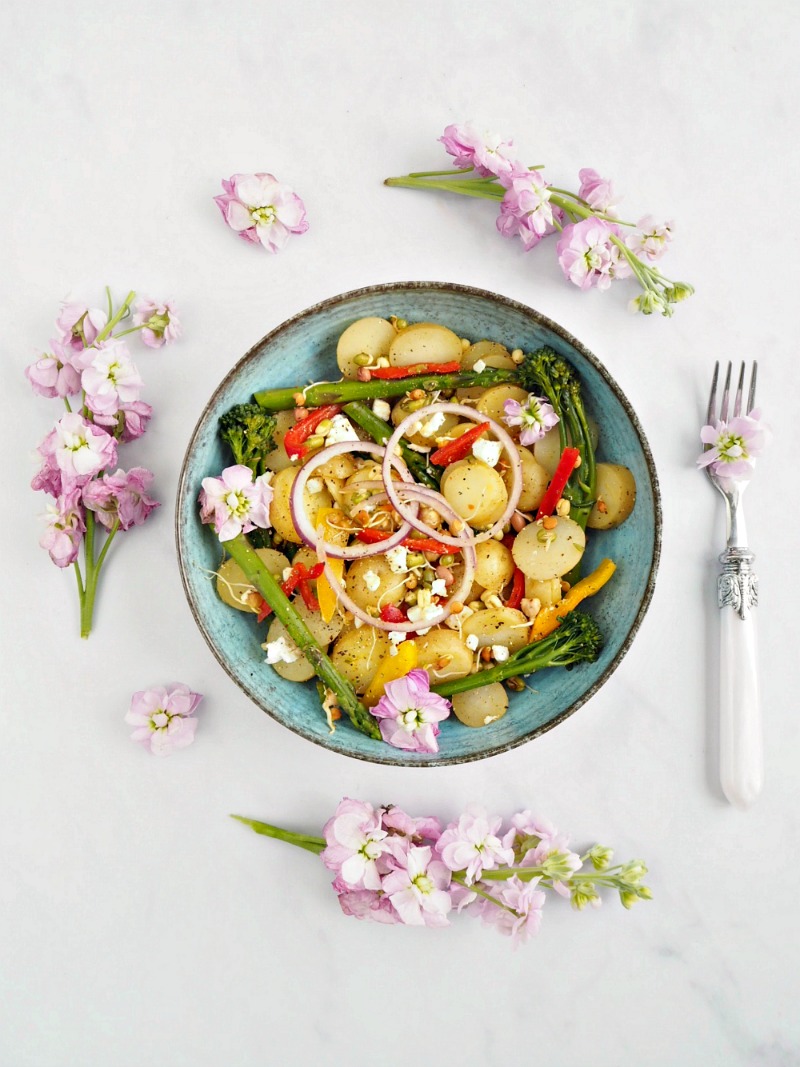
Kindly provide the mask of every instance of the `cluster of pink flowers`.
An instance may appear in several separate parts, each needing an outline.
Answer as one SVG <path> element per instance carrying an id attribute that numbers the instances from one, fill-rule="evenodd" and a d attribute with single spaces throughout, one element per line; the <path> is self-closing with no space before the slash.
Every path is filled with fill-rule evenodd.
<path id="1" fill-rule="evenodd" d="M 548 889 L 571 900 L 575 908 L 600 905 L 599 886 L 614 886 L 627 908 L 637 899 L 649 899 L 650 891 L 640 883 L 647 870 L 640 861 L 610 870 L 611 851 L 597 846 L 582 857 L 568 848 L 568 838 L 527 810 L 514 815 L 508 824 L 475 806 L 443 828 L 435 817 L 414 818 L 395 806 L 374 809 L 368 802 L 344 798 L 323 830 L 325 846 L 320 855 L 324 865 L 335 874 L 333 885 L 343 912 L 360 920 L 437 927 L 449 925 L 451 914 L 465 912 L 480 918 L 517 942 L 525 942 L 538 932 Z M 281 831 L 276 835 L 290 841 L 293 836 Z M 588 861 L 591 870 L 580 873 Z"/>
<path id="2" fill-rule="evenodd" d="M 153 409 L 139 398 L 143 383 L 122 335 L 114 336 L 114 328 L 130 314 L 135 294 L 131 293 L 115 314 L 109 298 L 108 312 L 73 303 L 63 304 L 49 351 L 24 370 L 35 393 L 48 398 L 62 398 L 66 411 L 36 448 L 41 464 L 32 481 L 32 488 L 47 493 L 55 501 L 47 506 L 46 529 L 40 541 L 58 568 L 76 566 L 81 604 L 81 635 L 88 636 L 98 572 L 108 550 L 107 542 L 95 559 L 95 522 L 105 528 L 109 543 L 118 530 L 126 531 L 145 522 L 158 503 L 148 495 L 153 474 L 142 466 L 116 470 L 119 446 L 135 440 L 145 432 Z M 138 332 L 149 347 L 160 347 L 179 336 L 180 326 L 173 305 L 141 300 L 133 309 L 134 325 L 122 334 Z M 86 551 L 83 573 L 78 561 L 82 545 Z"/>

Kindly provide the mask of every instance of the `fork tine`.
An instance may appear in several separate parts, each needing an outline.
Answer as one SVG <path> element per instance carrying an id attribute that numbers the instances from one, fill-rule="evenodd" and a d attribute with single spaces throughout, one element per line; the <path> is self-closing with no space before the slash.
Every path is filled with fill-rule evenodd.
<path id="1" fill-rule="evenodd" d="M 749 393 L 746 413 L 749 414 L 755 408 L 755 398 L 758 362 L 754 361 L 751 375 Z"/>
<path id="2" fill-rule="evenodd" d="M 718 360 L 715 364 L 708 406 L 706 421 L 708 425 L 713 425 L 716 421 L 716 395 L 720 365 Z"/>
<path id="3" fill-rule="evenodd" d="M 736 393 L 734 398 L 733 417 L 737 417 L 741 414 L 743 389 L 744 385 L 745 369 L 745 362 L 742 361 L 739 374 Z"/>
<path id="4" fill-rule="evenodd" d="M 726 422 L 728 417 L 728 410 L 732 369 L 732 364 L 729 360 L 720 407 L 720 422 Z"/>

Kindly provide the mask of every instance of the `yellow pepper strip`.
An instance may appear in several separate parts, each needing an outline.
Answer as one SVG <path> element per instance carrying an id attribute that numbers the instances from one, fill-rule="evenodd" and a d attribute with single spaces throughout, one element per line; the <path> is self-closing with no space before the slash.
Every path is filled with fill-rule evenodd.
<path id="1" fill-rule="evenodd" d="M 348 537 L 347 532 L 329 525 L 328 520 L 331 515 L 338 514 L 337 509 L 331 508 L 319 509 L 316 515 L 316 521 L 317 533 L 327 542 L 339 545 L 346 544 Z M 323 621 L 327 623 L 333 619 L 337 609 L 337 601 L 336 594 L 324 574 L 317 580 L 316 593 Z M 344 573 L 344 560 L 329 558 L 328 563 L 337 579 L 342 582 Z"/>
<path id="2" fill-rule="evenodd" d="M 594 571 L 571 587 L 558 604 L 540 610 L 534 620 L 530 638 L 535 641 L 547 636 L 559 627 L 563 618 L 583 600 L 599 591 L 611 577 L 617 568 L 611 559 L 604 559 Z"/>
<path id="3" fill-rule="evenodd" d="M 405 676 L 408 672 L 417 667 L 418 661 L 418 650 L 414 640 L 406 640 L 397 646 L 396 654 L 387 653 L 380 662 L 372 681 L 362 699 L 365 706 L 369 708 L 375 706 L 384 694 L 386 684 Z"/>

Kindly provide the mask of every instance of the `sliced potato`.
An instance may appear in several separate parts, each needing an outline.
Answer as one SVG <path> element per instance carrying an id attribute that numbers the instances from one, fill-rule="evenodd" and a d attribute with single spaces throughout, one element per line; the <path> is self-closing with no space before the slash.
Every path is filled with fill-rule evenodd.
<path id="1" fill-rule="evenodd" d="M 346 577 L 346 589 L 349 596 L 362 610 L 375 614 L 384 606 L 400 603 L 407 591 L 404 582 L 405 576 L 394 573 L 385 557 L 378 555 L 354 561 L 349 567 Z"/>
<path id="2" fill-rule="evenodd" d="M 538 441 L 534 443 L 533 449 L 535 458 L 545 469 L 549 477 L 553 475 L 561 457 L 562 451 L 558 424 L 550 430 Z M 587 421 L 593 448 L 597 448 L 599 437 L 599 428 L 597 422 L 592 417 L 587 417 Z M 570 443 L 569 435 L 567 435 L 567 443 Z"/>
<path id="3" fill-rule="evenodd" d="M 240 566 L 232 558 L 228 558 L 217 571 L 216 590 L 223 602 L 238 610 L 250 613 L 257 613 L 259 609 L 259 599 L 251 596 L 258 591 L 246 578 Z M 262 548 L 255 551 L 273 576 L 281 580 L 284 569 L 290 565 L 288 558 L 282 553 L 274 549 Z"/>
<path id="4" fill-rule="evenodd" d="M 302 539 L 293 524 L 290 505 L 291 490 L 298 468 L 293 466 L 279 471 L 272 480 L 273 496 L 270 508 L 270 520 L 275 531 L 286 540 L 296 544 L 302 543 Z M 312 524 L 319 508 L 331 507 L 332 498 L 326 487 L 313 494 L 307 485 L 303 494 L 304 503 L 307 514 Z"/>
<path id="5" fill-rule="evenodd" d="M 504 482 L 499 472 L 473 455 L 452 464 L 445 469 L 440 485 L 442 494 L 453 509 L 473 527 L 489 526 L 501 517 L 508 502 L 508 493 Z"/>
<path id="6" fill-rule="evenodd" d="M 592 529 L 606 530 L 617 526 L 627 519 L 633 510 L 636 498 L 636 484 L 633 474 L 627 467 L 606 463 L 598 463 L 596 468 L 597 476 L 597 500 L 590 513 L 587 525 Z"/>
<path id="7" fill-rule="evenodd" d="M 477 636 L 479 648 L 494 645 L 501 645 L 509 649 L 509 653 L 514 653 L 528 643 L 528 636 L 530 623 L 522 612 L 512 608 L 503 607 L 477 611 L 463 623 L 462 633 L 465 638 L 471 635 Z"/>
<path id="8" fill-rule="evenodd" d="M 445 327 L 431 323 L 419 323 L 407 327 L 399 332 L 391 344 L 388 357 L 391 365 L 400 367 L 431 363 L 444 363 L 461 360 L 463 355 L 463 346 L 457 334 Z"/>
<path id="9" fill-rule="evenodd" d="M 515 566 L 510 549 L 497 540 L 491 539 L 480 544 L 475 547 L 477 562 L 474 579 L 484 590 L 499 592 L 513 577 Z"/>
<path id="10" fill-rule="evenodd" d="M 568 518 L 552 517 L 547 524 L 554 523 L 550 529 L 545 528 L 543 520 L 528 524 L 515 538 L 512 549 L 514 561 L 527 577 L 541 581 L 561 577 L 579 563 L 585 548 L 585 532 L 577 523 Z"/>
<path id="11" fill-rule="evenodd" d="M 284 410 L 276 413 L 276 427 L 274 435 L 275 448 L 265 456 L 264 462 L 267 469 L 277 472 L 293 465 L 283 445 L 286 433 L 295 423 L 294 412 L 290 410 Z"/>
<path id="12" fill-rule="evenodd" d="M 508 710 L 508 694 L 501 683 L 495 682 L 482 687 L 456 694 L 452 698 L 453 713 L 464 725 L 474 728 L 482 728 L 501 718 Z"/>
<path id="13" fill-rule="evenodd" d="M 315 672 L 306 657 L 301 655 L 298 659 L 290 663 L 280 661 L 271 665 L 278 675 L 286 680 L 298 682 L 306 681 L 313 677 Z M 283 623 L 279 619 L 274 618 L 268 630 L 266 644 L 284 638 L 289 645 L 293 644 Z"/>
<path id="14" fill-rule="evenodd" d="M 519 446 L 518 449 L 522 463 L 522 489 L 517 508 L 522 511 L 532 511 L 538 507 L 545 494 L 550 478 L 547 471 L 535 458 L 533 453 L 527 448 Z M 502 472 L 502 476 L 508 490 L 510 491 L 512 480 L 511 469 Z"/>
<path id="15" fill-rule="evenodd" d="M 497 385 L 483 391 L 476 404 L 476 410 L 505 426 L 503 419 L 505 414 L 504 407 L 505 401 L 510 399 L 515 400 L 523 404 L 527 402 L 529 394 L 526 390 L 514 385 Z M 510 427 L 509 431 L 513 437 L 518 431 Z"/>
<path id="16" fill-rule="evenodd" d="M 331 652 L 331 660 L 340 673 L 352 684 L 356 692 L 360 694 L 365 692 L 372 680 L 380 662 L 389 651 L 389 642 L 387 636 L 381 631 L 366 625 L 358 629 L 347 629 L 336 641 Z"/>
<path id="17" fill-rule="evenodd" d="M 418 651 L 418 666 L 429 671 L 432 681 L 441 682 L 447 679 L 457 679 L 467 676 L 471 671 L 474 657 L 456 631 L 446 628 L 430 630 L 428 634 L 415 639 Z"/>
<path id="18" fill-rule="evenodd" d="M 477 362 L 481 361 L 488 367 L 504 369 L 515 369 L 515 365 L 507 348 L 500 343 L 484 340 L 471 345 L 464 353 L 462 360 L 462 370 L 472 370 Z M 466 399 L 475 399 L 481 396 L 486 390 L 482 387 L 471 387 L 456 390 L 456 399 L 462 402 Z"/>
<path id="19" fill-rule="evenodd" d="M 525 582 L 525 597 L 532 600 L 537 598 L 543 608 L 553 606 L 559 603 L 562 598 L 561 580 L 557 578 L 541 581 L 526 577 Z"/>
<path id="20" fill-rule="evenodd" d="M 362 354 L 369 355 L 373 364 L 380 358 L 388 357 L 390 347 L 397 334 L 394 326 L 387 320 L 377 317 L 367 317 L 355 321 L 341 334 L 337 346 L 337 364 L 345 378 L 356 379 L 360 367 L 355 361 L 356 357 Z"/>

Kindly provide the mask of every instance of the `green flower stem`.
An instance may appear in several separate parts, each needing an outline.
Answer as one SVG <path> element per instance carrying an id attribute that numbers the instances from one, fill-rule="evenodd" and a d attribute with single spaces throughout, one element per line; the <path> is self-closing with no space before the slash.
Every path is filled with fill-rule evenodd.
<path id="1" fill-rule="evenodd" d="M 361 704 L 352 686 L 336 669 L 331 661 L 315 639 L 274 576 L 270 572 L 252 547 L 244 533 L 222 543 L 232 558 L 239 564 L 248 580 L 256 587 L 285 627 L 289 635 L 311 665 L 320 681 L 336 695 L 341 710 L 346 713 L 355 727 L 372 738 L 380 740 L 381 736 L 377 722 Z"/>
<path id="2" fill-rule="evenodd" d="M 107 304 L 107 317 L 110 321 L 113 315 L 113 304 L 110 287 L 106 286 L 105 288 Z"/>
<path id="3" fill-rule="evenodd" d="M 62 399 L 64 400 L 65 407 L 68 413 L 72 413 L 72 408 L 70 404 L 69 400 L 66 396 Z"/>
<path id="4" fill-rule="evenodd" d="M 78 578 L 80 609 L 81 637 L 87 639 L 91 632 L 96 591 L 100 572 L 114 538 L 119 528 L 119 520 L 115 521 L 108 533 L 102 548 L 96 560 L 94 559 L 96 523 L 92 512 L 87 510 L 86 515 L 86 532 L 84 540 L 85 582 L 81 580 L 80 572 L 76 566 Z"/>
<path id="5" fill-rule="evenodd" d="M 517 379 L 516 371 L 488 367 L 482 372 L 466 371 L 436 375 L 432 373 L 399 379 L 374 379 L 368 382 L 349 380 L 315 383 L 301 390 L 296 387 L 259 391 L 254 394 L 255 401 L 263 408 L 270 411 L 286 410 L 295 407 L 295 396 L 301 391 L 309 408 L 330 404 L 401 396 L 417 387 L 427 391 L 475 387 L 488 387 L 499 384 L 514 383 Z"/>
<path id="6" fill-rule="evenodd" d="M 135 291 L 130 291 L 115 315 L 110 318 L 106 325 L 96 338 L 95 345 L 99 342 L 106 340 L 112 333 L 115 326 L 124 318 L 129 314 L 130 306 L 136 295 Z M 109 304 L 109 308 L 111 307 L 110 300 L 110 294 L 107 289 Z"/>
<path id="7" fill-rule="evenodd" d="M 485 181 L 478 179 L 469 179 L 439 180 L 406 176 L 385 179 L 384 184 L 388 186 L 414 188 L 424 188 L 457 193 L 462 195 L 486 199 L 502 200 L 505 190 L 491 179 Z"/>
<path id="8" fill-rule="evenodd" d="M 283 841 L 318 855 L 325 849 L 326 843 L 324 839 L 289 831 L 263 822 L 238 815 L 232 813 L 232 818 L 248 826 L 256 833 Z"/>
<path id="9" fill-rule="evenodd" d="M 146 323 L 136 326 L 131 327 L 114 335 L 118 338 L 137 332 L 145 328 Z"/>
<path id="10" fill-rule="evenodd" d="M 344 413 L 369 434 L 378 444 L 385 445 L 395 428 L 380 418 L 366 405 L 357 401 L 344 405 Z M 419 482 L 432 489 L 439 490 L 439 480 L 428 466 L 424 455 L 411 449 L 405 440 L 401 440 L 400 445 L 403 460 Z"/>
<path id="11" fill-rule="evenodd" d="M 415 178 L 422 178 L 440 176 L 447 176 L 457 174 L 465 174 L 473 172 L 474 167 L 467 167 L 465 168 L 453 168 L 435 171 L 412 172 L 406 177 Z"/>
<path id="12" fill-rule="evenodd" d="M 452 881 L 466 888 L 477 895 L 489 901 L 493 904 L 516 915 L 518 914 L 515 909 L 502 902 L 475 884 L 468 884 L 464 876 L 457 872 L 452 873 Z"/>

